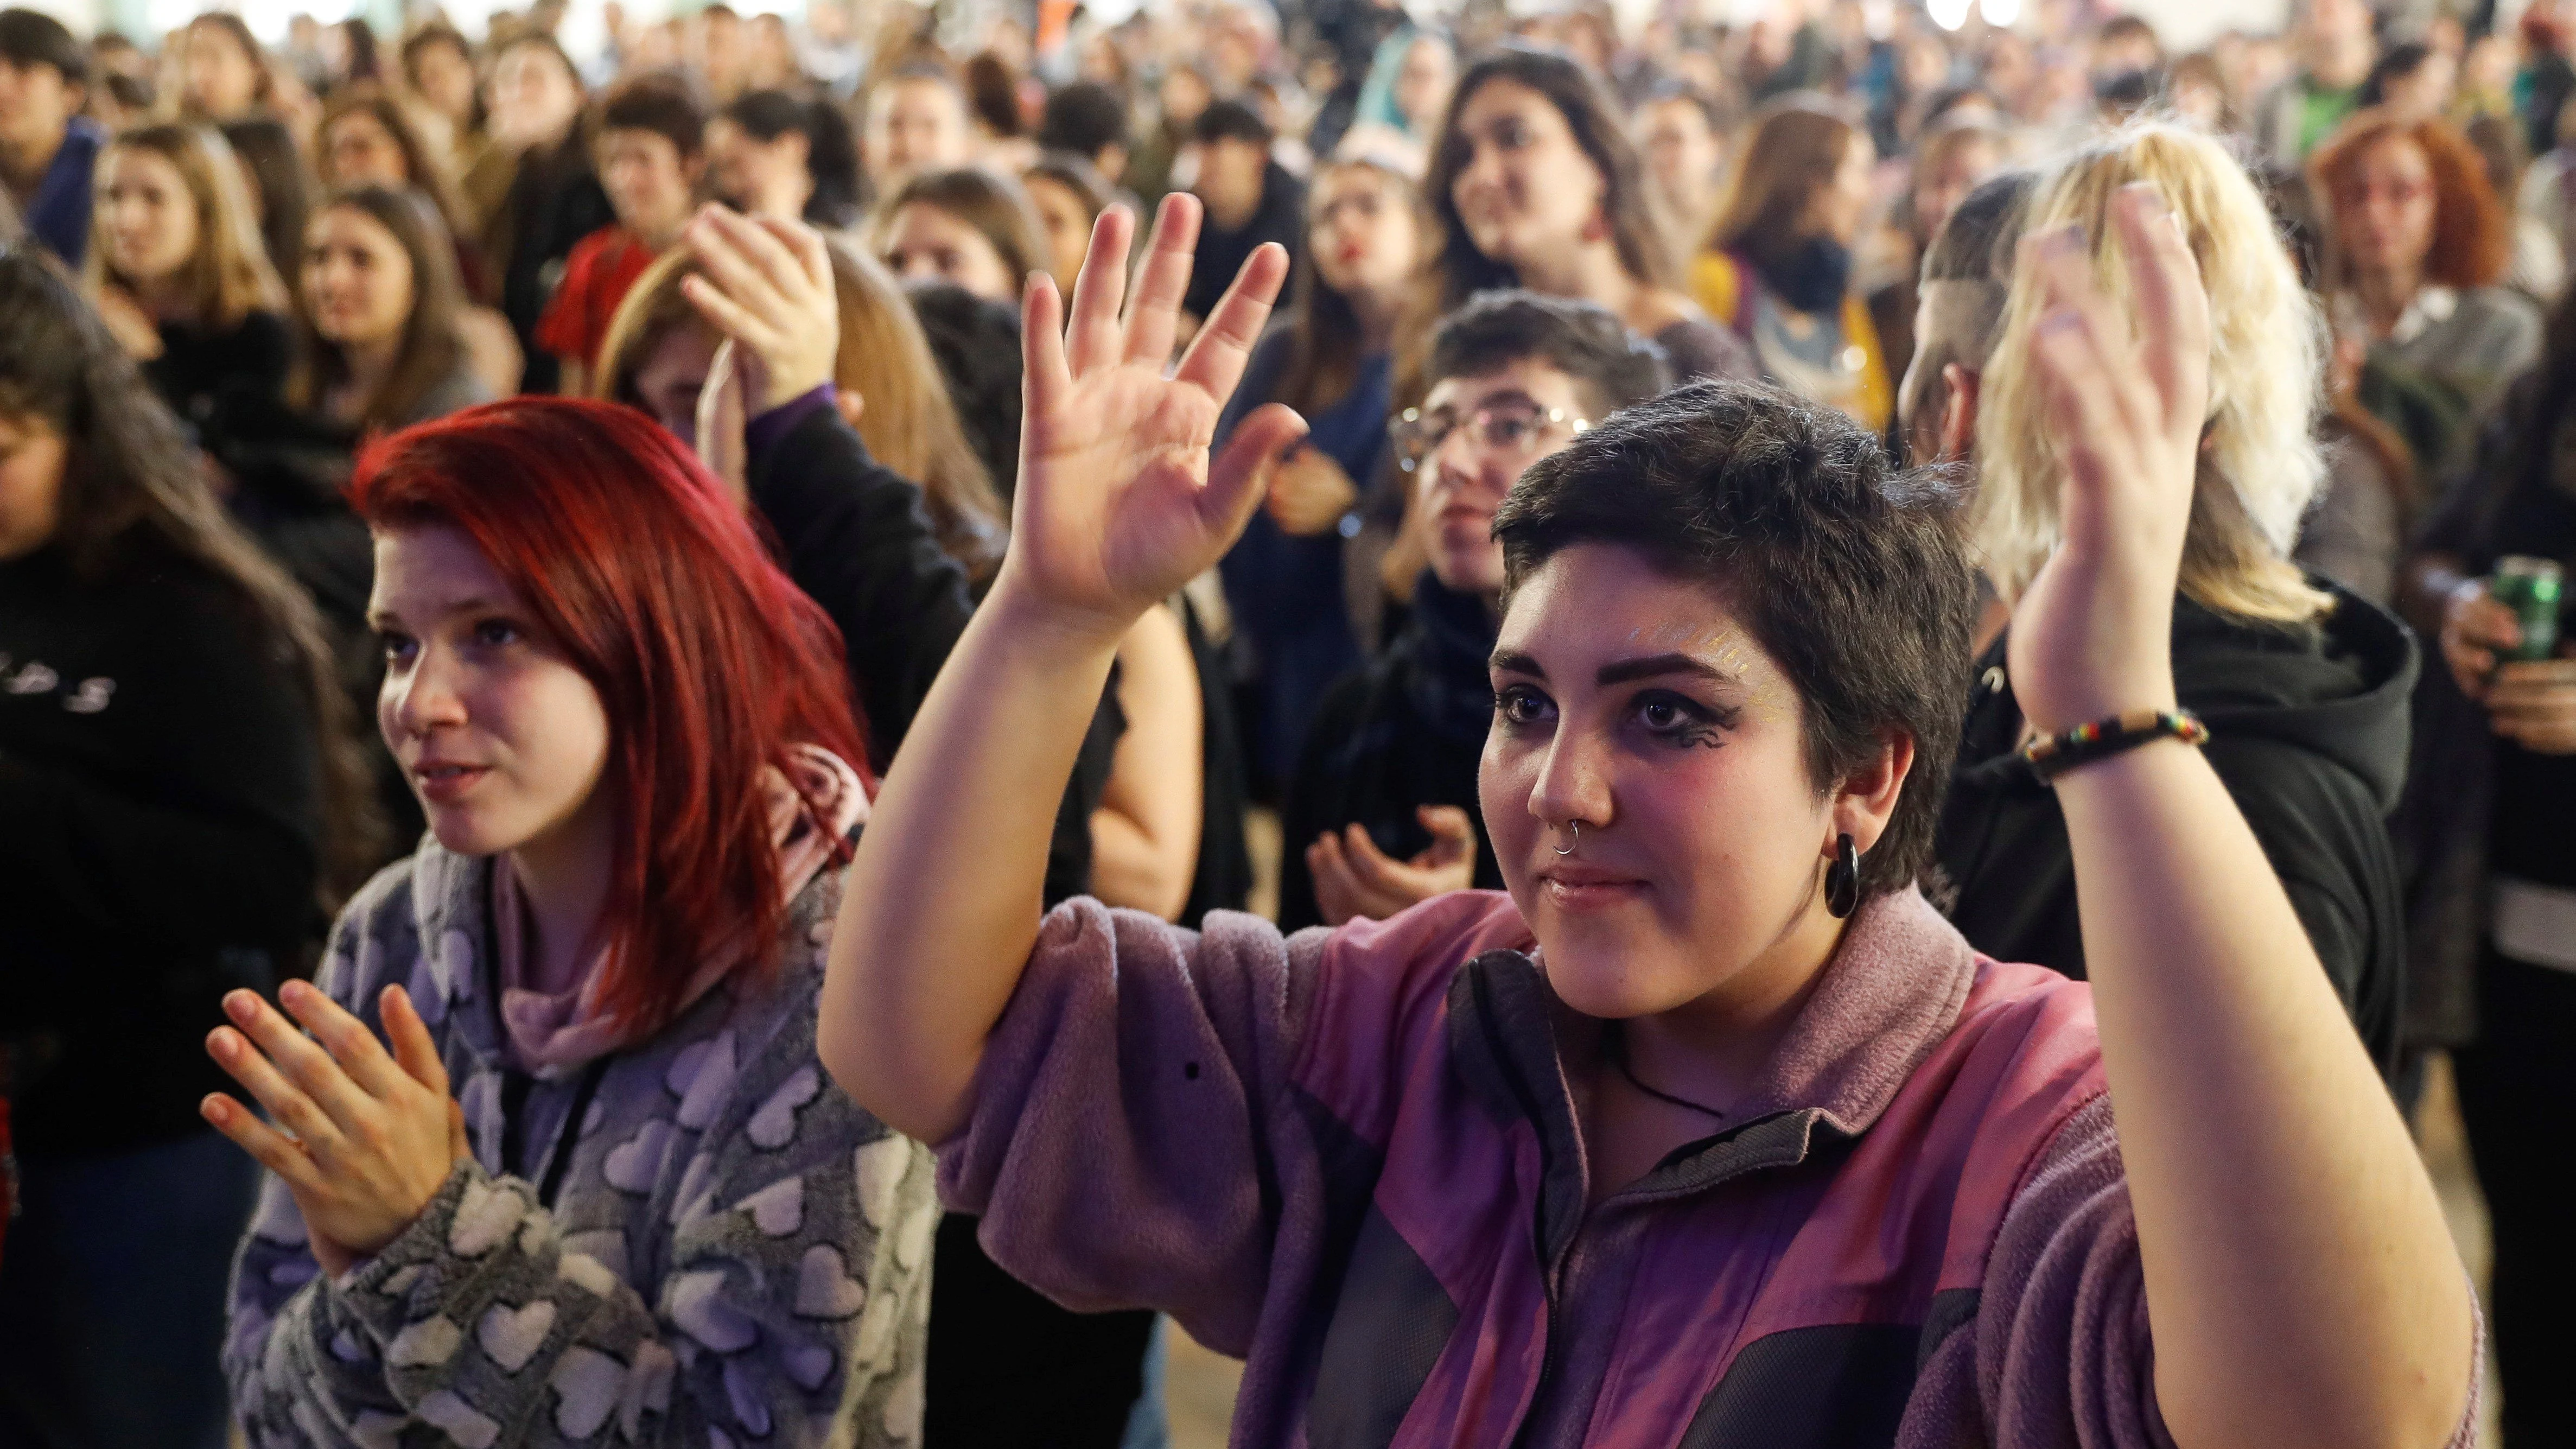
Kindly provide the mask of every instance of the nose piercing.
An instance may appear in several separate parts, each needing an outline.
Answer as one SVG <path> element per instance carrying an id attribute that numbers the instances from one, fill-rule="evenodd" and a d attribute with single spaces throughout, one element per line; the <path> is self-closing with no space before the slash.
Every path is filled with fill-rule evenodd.
<path id="1" fill-rule="evenodd" d="M 1570 839 L 1573 843 L 1563 847 L 1551 847 L 1558 856 L 1571 856 L 1579 847 L 1579 820 L 1569 819 L 1566 828 Z"/>

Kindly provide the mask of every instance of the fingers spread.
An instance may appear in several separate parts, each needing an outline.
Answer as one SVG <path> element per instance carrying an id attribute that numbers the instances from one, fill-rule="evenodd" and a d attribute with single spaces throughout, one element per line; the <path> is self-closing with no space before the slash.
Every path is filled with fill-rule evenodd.
<path id="1" fill-rule="evenodd" d="M 1125 360 L 1160 366 L 1167 360 L 1177 333 L 1179 309 L 1191 279 L 1202 210 L 1196 197 L 1176 192 L 1164 200 L 1157 217 L 1147 258 L 1127 323 L 1124 350 Z"/>
<path id="2" fill-rule="evenodd" d="M 1073 374 L 1079 376 L 1118 360 L 1120 335 L 1119 316 L 1125 294 L 1126 262 L 1135 219 L 1124 205 L 1112 205 L 1097 218 L 1083 265 L 1076 281 L 1067 349 Z"/>
<path id="3" fill-rule="evenodd" d="M 1175 374 L 1179 379 L 1205 389 L 1221 406 L 1233 393 L 1250 351 L 1266 324 L 1288 270 L 1287 252 L 1275 243 L 1264 243 L 1253 252 L 1191 343 Z"/>

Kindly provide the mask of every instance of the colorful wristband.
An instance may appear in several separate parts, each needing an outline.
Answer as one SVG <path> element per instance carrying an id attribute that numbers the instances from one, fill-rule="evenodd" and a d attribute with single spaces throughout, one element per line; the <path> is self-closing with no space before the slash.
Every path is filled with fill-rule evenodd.
<path id="1" fill-rule="evenodd" d="M 2042 782 L 2052 782 L 2067 771 L 2163 738 L 2172 737 L 2194 746 L 2205 744 L 2209 731 L 2200 719 L 2187 711 L 2138 710 L 2082 725 L 2058 734 L 2037 738 L 2022 747 L 2019 754 Z"/>

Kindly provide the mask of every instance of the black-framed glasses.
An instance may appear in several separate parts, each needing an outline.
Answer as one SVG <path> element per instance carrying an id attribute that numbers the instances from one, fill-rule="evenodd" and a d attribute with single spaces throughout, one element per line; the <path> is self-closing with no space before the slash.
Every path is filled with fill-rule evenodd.
<path id="1" fill-rule="evenodd" d="M 1409 407 L 1389 423 L 1389 433 L 1397 451 L 1399 466 L 1405 471 L 1415 471 L 1460 425 L 1474 427 L 1474 439 L 1489 451 L 1508 457 L 1522 457 L 1534 452 L 1550 431 L 1561 426 L 1578 435 L 1591 425 L 1590 420 L 1527 400 L 1497 400 L 1462 416 L 1444 409 L 1429 412 Z"/>

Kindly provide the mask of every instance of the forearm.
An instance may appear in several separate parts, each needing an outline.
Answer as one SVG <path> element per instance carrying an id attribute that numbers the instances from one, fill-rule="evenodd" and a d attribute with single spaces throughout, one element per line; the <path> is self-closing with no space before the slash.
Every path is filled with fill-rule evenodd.
<path id="1" fill-rule="evenodd" d="M 2138 1224 L 2161 1409 L 2178 1442 L 2192 1449 L 2223 1445 L 2436 1445 L 2453 1430 L 2467 1399 L 2473 1307 L 2434 1195 L 2405 1127 L 2349 1023 L 2255 837 L 2205 758 L 2174 743 L 2160 743 L 2070 772 L 2058 784 L 2077 873 L 2085 951 L 2099 1014 L 2102 1050 Z"/>
<path id="2" fill-rule="evenodd" d="M 1196 846 L 1195 836 L 1156 839 L 1142 824 L 1106 804 L 1090 816 L 1093 859 L 1091 894 L 1108 905 L 1136 908 L 1169 920 L 1177 920 L 1187 901 L 1193 878 L 1194 851 L 1184 855 L 1182 846 Z"/>
<path id="3" fill-rule="evenodd" d="M 1003 1012 L 1035 941 L 1052 819 L 1116 652 L 1119 633 L 1023 604 L 1006 565 L 1003 577 L 970 623 L 924 701 L 908 743 L 883 783 L 849 871 L 823 994 L 819 1045 L 824 1063 L 853 1098 L 896 1129 L 927 1143 L 943 1141 L 962 1126 L 984 1041 Z"/>

